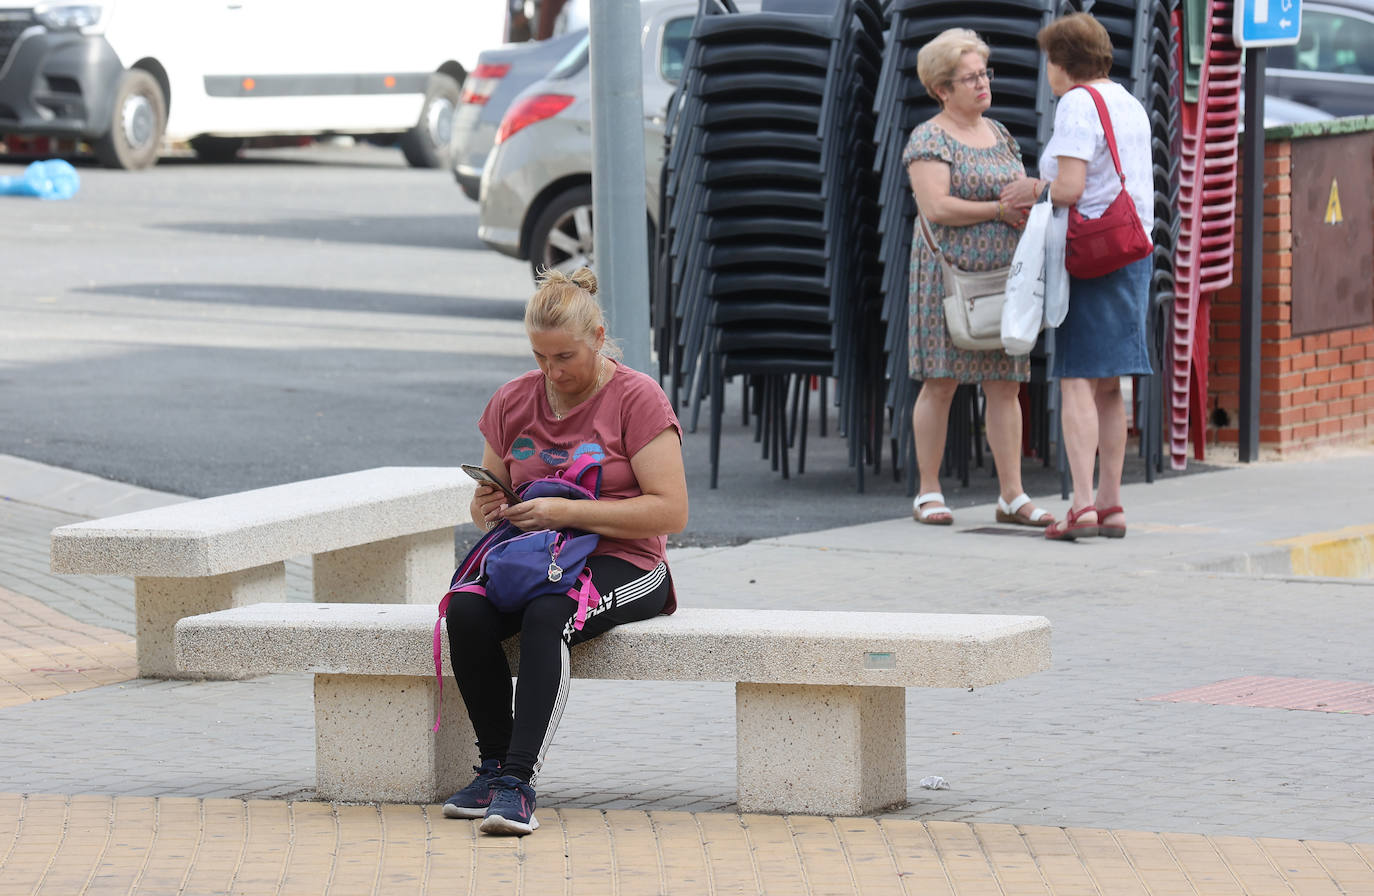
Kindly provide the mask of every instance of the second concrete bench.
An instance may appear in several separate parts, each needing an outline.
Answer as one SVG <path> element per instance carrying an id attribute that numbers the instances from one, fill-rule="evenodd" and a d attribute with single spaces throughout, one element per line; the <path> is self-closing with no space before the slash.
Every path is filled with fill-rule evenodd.
<path id="1" fill-rule="evenodd" d="M 736 682 L 737 802 L 741 811 L 843 815 L 865 814 L 907 801 L 906 687 L 970 688 L 988 686 L 1050 667 L 1050 624 L 1041 616 L 789 611 L 685 608 L 670 616 L 620 627 L 573 649 L 571 675 L 581 679 Z M 263 603 L 182 619 L 176 626 L 176 662 L 187 671 L 222 676 L 295 672 L 314 673 L 317 789 L 320 798 L 353 801 L 434 802 L 465 785 L 477 760 L 474 738 L 450 671 L 444 641 L 443 726 L 434 734 L 437 693 L 432 652 L 435 606 Z M 513 669 L 518 669 L 517 637 L 506 642 Z"/>
<path id="2" fill-rule="evenodd" d="M 285 560 L 311 555 L 313 593 L 315 601 L 435 604 L 448 585 L 455 566 L 455 526 L 470 523 L 469 504 L 476 484 L 457 467 L 383 467 L 187 502 L 60 527 L 52 532 L 51 565 L 53 572 L 116 575 L 134 578 L 139 675 L 147 677 L 179 677 L 172 650 L 173 624 L 182 617 L 259 602 L 285 600 Z"/>

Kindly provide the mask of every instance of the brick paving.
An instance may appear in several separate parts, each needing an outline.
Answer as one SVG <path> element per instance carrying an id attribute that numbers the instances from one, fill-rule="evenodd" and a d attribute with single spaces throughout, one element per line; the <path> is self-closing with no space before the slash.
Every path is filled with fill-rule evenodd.
<path id="1" fill-rule="evenodd" d="M 123 633 L 76 621 L 37 601 L 0 587 L 0 709 L 124 681 L 137 677 L 135 641 Z"/>
<path id="2" fill-rule="evenodd" d="M 679 592 L 697 605 L 924 611 L 1044 614 L 1054 623 L 1054 666 L 1045 673 L 974 692 L 910 689 L 907 702 L 909 806 L 874 818 L 843 819 L 735 814 L 733 689 L 721 684 L 578 681 L 539 788 L 541 831 L 521 840 L 485 837 L 425 806 L 352 806 L 314 801 L 310 677 L 275 676 L 240 682 L 166 682 L 131 678 L 132 588 L 119 578 L 54 576 L 46 571 L 47 532 L 84 516 L 70 490 L 50 503 L 32 489 L 0 506 L 0 896 L 12 893 L 1009 893 L 1374 893 L 1374 777 L 1369 766 L 1374 719 L 1365 714 L 1163 701 L 1157 698 L 1247 677 L 1370 685 L 1374 582 L 1360 578 L 1316 579 L 1298 574 L 1305 557 L 1367 525 L 1360 514 L 1374 503 L 1374 460 L 1359 457 L 1220 472 L 1128 487 L 1129 539 L 1051 546 L 1031 537 L 993 537 L 990 507 L 959 508 L 955 527 L 938 531 L 899 520 L 674 555 Z M 288 568 L 293 597 L 309 599 L 308 562 Z M 121 502 L 174 500 L 110 484 Z M 922 790 L 916 782 L 929 773 L 947 778 L 949 790 Z M 0 494 L 14 493 L 12 468 L 0 457 Z M 88 476 L 80 494 L 101 494 Z"/>
<path id="3" fill-rule="evenodd" d="M 576 894 L 736 894 L 749 893 L 959 894 L 1374 893 L 1374 846 L 1343 843 L 1255 839 L 1162 833 L 887 819 L 568 809 L 545 811 L 539 833 L 522 839 L 480 836 L 476 822 L 448 820 L 433 806 L 355 805 L 286 801 L 47 795 L 0 795 L 0 895 L 84 893 L 293 894 L 553 893 Z"/>

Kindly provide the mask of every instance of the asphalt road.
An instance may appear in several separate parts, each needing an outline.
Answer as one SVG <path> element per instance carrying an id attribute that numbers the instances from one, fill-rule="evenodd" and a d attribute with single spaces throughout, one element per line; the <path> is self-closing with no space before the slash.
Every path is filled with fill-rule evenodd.
<path id="1" fill-rule="evenodd" d="M 81 191 L 68 202 L 0 197 L 4 278 L 0 290 L 0 452 L 193 497 L 207 496 L 381 465 L 452 465 L 481 456 L 475 420 L 496 386 L 533 366 L 519 319 L 531 286 L 525 264 L 485 249 L 476 237 L 477 211 L 446 172 L 407 169 L 394 149 L 317 147 L 255 152 L 228 166 L 168 158 L 148 172 L 115 172 L 80 163 Z M 732 388 L 725 421 L 719 489 L 709 489 L 708 416 L 684 440 L 692 507 L 690 527 L 674 544 L 714 545 L 904 516 L 910 513 L 906 484 L 895 480 L 888 455 L 861 495 L 832 411 L 824 439 L 813 411 L 803 474 L 783 479 L 761 455 Z M 976 469 L 967 488 L 947 478 L 945 493 L 953 508 L 994 498 L 995 479 Z M 1058 511 L 1059 474 L 1027 460 L 1027 487 Z M 1130 457 L 1128 477 L 1143 478 L 1144 464 Z M 4 159 L 0 176 L 18 173 L 23 163 Z M 679 415 L 690 428 L 694 410 L 684 406 Z"/>

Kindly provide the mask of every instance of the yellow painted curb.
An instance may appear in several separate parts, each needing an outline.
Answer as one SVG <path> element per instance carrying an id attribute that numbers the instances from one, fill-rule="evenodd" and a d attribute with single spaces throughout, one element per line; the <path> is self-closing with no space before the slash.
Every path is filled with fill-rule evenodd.
<path id="1" fill-rule="evenodd" d="M 1374 525 L 1350 527 L 1275 541 L 1269 544 L 1289 549 L 1291 567 L 1294 574 L 1338 578 L 1374 578 Z"/>

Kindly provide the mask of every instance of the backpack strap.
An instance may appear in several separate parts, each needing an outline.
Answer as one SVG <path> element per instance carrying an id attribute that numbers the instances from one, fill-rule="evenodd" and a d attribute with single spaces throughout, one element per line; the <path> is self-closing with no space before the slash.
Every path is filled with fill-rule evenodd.
<path id="1" fill-rule="evenodd" d="M 592 582 L 591 570 L 585 565 L 573 588 L 569 589 L 568 595 L 577 602 L 578 607 L 574 622 L 574 629 L 579 631 L 584 627 L 589 608 L 600 604 L 601 596 L 598 590 Z"/>
<path id="2" fill-rule="evenodd" d="M 438 604 L 438 614 L 433 633 L 433 652 L 435 672 L 439 691 L 439 704 L 436 708 L 436 722 L 433 729 L 436 733 L 440 729 L 443 682 L 441 652 L 441 639 L 447 611 L 452 596 L 457 593 L 471 593 L 485 597 L 486 589 L 481 583 L 481 570 L 486 557 L 494 545 L 509 538 L 515 528 L 511 523 L 503 522 L 488 531 L 473 547 L 455 572 L 449 588 Z"/>
<path id="3" fill-rule="evenodd" d="M 438 733 L 441 723 L 441 711 L 444 682 L 442 672 L 442 631 L 446 618 L 446 614 L 451 598 L 457 593 L 474 594 L 485 598 L 486 589 L 478 580 L 454 585 L 440 600 L 438 617 L 433 632 L 433 655 L 436 678 L 438 685 L 438 702 L 436 706 L 436 721 L 432 730 Z"/>
<path id="4" fill-rule="evenodd" d="M 559 473 L 562 478 L 583 488 L 599 498 L 602 476 L 602 464 L 591 453 L 582 455 L 576 459 L 564 470 Z M 591 486 L 586 485 L 583 480 L 589 475 L 594 475 L 594 480 Z"/>
<path id="5" fill-rule="evenodd" d="M 491 547 L 515 534 L 515 526 L 504 520 L 485 533 L 473 547 L 456 570 L 451 580 L 451 588 L 461 582 L 476 578 L 480 573 L 482 564 Z"/>

